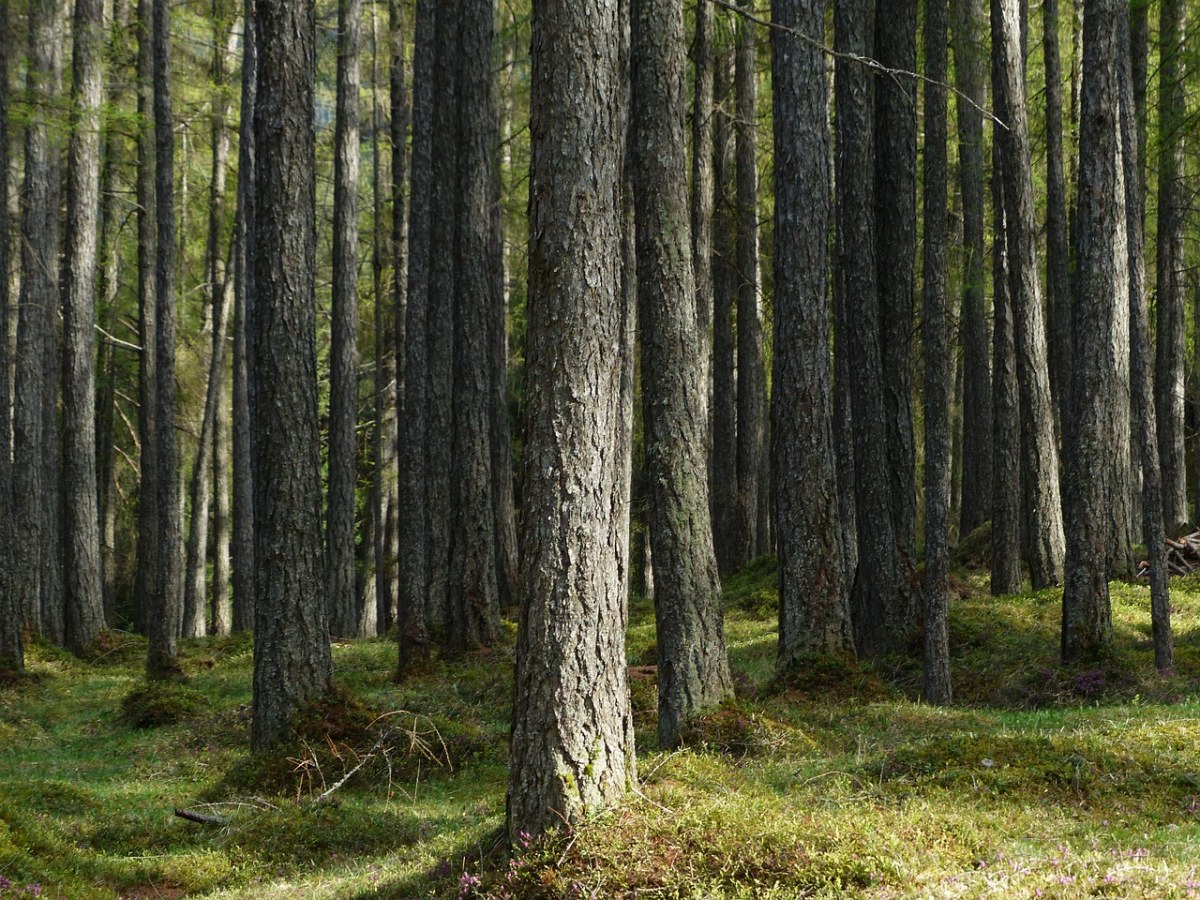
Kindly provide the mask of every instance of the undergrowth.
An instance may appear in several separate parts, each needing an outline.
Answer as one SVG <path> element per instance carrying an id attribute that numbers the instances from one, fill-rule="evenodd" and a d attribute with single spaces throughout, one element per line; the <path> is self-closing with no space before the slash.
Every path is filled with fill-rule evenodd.
<path id="1" fill-rule="evenodd" d="M 1096 897 L 1200 897 L 1200 657 L 1200 579 L 1172 583 L 1177 666 L 1167 678 L 1154 672 L 1146 587 L 1113 584 L 1116 641 L 1108 658 L 1068 670 L 1057 665 L 1059 591 L 990 597 L 983 577 L 960 569 L 950 610 L 955 706 L 937 709 L 919 703 L 920 661 L 898 657 L 877 662 L 810 658 L 781 678 L 774 673 L 778 594 L 773 560 L 763 559 L 726 581 L 726 633 L 738 696 L 688 725 L 682 750 L 657 751 L 653 606 L 634 598 L 628 644 L 640 782 L 627 803 L 545 841 L 520 840 L 510 855 L 503 834 L 513 628 L 492 652 L 433 664 L 417 678 L 394 683 L 394 646 L 385 640 L 335 644 L 338 691 L 300 716 L 289 739 L 268 754 L 249 755 L 251 644 L 246 635 L 183 642 L 184 681 L 148 686 L 143 679 L 144 640 L 113 632 L 87 662 L 36 642 L 28 648 L 28 676 L 0 684 L 0 898 L 14 897 L 451 898 Z M 985 533 L 970 538 L 962 558 L 973 560 L 987 540 Z M 174 816 L 177 807 L 200 816 L 207 825 Z"/>

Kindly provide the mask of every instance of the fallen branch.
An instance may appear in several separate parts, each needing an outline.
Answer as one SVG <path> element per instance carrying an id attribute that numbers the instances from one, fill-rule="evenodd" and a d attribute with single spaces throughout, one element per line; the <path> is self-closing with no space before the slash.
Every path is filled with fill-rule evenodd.
<path id="1" fill-rule="evenodd" d="M 226 826 L 231 820 L 227 817 L 202 813 L 182 808 L 177 808 L 173 811 L 175 816 L 200 824 L 214 826 Z"/>

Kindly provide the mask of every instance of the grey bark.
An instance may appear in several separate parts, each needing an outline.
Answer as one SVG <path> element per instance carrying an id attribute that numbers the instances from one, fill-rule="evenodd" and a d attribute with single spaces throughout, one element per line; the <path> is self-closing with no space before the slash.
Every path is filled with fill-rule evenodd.
<path id="1" fill-rule="evenodd" d="M 631 159 L 636 215 L 638 301 L 642 333 L 642 390 L 646 474 L 650 483 L 649 527 L 656 582 L 655 602 L 658 663 L 658 735 L 661 748 L 677 746 L 687 720 L 713 707 L 733 692 L 725 648 L 721 589 L 712 541 L 705 452 L 706 402 L 704 351 L 692 263 L 686 171 L 684 26 L 682 8 L 671 0 L 634 0 L 632 40 L 633 99 Z"/>
<path id="2" fill-rule="evenodd" d="M 63 294 L 64 369 L 63 374 L 63 452 L 64 474 L 63 519 L 66 629 L 66 647 L 80 656 L 89 652 L 105 627 L 96 464 L 95 401 L 95 349 L 96 289 L 100 159 L 100 113 L 102 94 L 102 49 L 104 8 L 103 0 L 76 0 L 74 12 L 73 78 L 67 194 L 67 226 Z"/>
<path id="3" fill-rule="evenodd" d="M 982 106 L 986 101 L 983 43 L 983 0 L 966 0 L 952 4 L 954 57 L 957 92 L 955 98 L 958 133 L 960 191 L 962 199 L 964 260 L 960 333 L 963 363 L 963 442 L 959 533 L 965 537 L 993 516 L 992 389 L 985 293 L 985 260 L 983 140 L 983 117 L 974 104 Z"/>
<path id="4" fill-rule="evenodd" d="M 492 644 L 500 633 L 500 607 L 492 444 L 496 373 L 492 332 L 496 325 L 493 311 L 504 303 L 495 274 L 492 208 L 497 175 L 498 111 L 493 55 L 495 40 L 495 0 L 460 0 L 455 89 L 457 108 L 456 152 L 458 175 L 455 196 L 453 383 L 452 521 L 447 601 L 448 617 L 448 647 L 458 652 Z"/>
<path id="5" fill-rule="evenodd" d="M 876 257 L 880 312 L 881 370 L 886 419 L 888 472 L 895 537 L 905 577 L 916 576 L 916 472 L 912 406 L 912 336 L 914 328 L 913 299 L 917 225 L 916 187 L 917 179 L 917 92 L 915 79 L 905 77 L 875 79 L 875 149 Z M 917 70 L 917 0 L 892 0 L 875 5 L 875 55 L 883 65 L 909 72 Z"/>
<path id="6" fill-rule="evenodd" d="M 254 280 L 256 291 L 253 325 L 255 556 L 257 563 L 251 744 L 258 751 L 283 738 L 295 713 L 331 688 L 332 675 L 323 562 L 315 329 L 315 139 L 312 115 L 315 77 L 314 14 L 312 5 L 259 1 L 257 6 L 258 86 L 262 96 L 273 101 L 255 106 L 255 149 Z"/>
<path id="7" fill-rule="evenodd" d="M 1186 5 L 1182 0 L 1165 0 L 1160 8 L 1159 135 L 1156 288 L 1157 301 L 1155 366 L 1157 435 L 1163 482 L 1163 512 L 1166 523 L 1173 528 L 1188 521 L 1184 437 L 1186 333 L 1184 244 L 1186 199 L 1184 182 L 1186 101 L 1184 52 Z"/>
<path id="8" fill-rule="evenodd" d="M 850 655 L 854 650 L 842 539 L 833 433 L 828 236 L 832 179 L 828 148 L 830 141 L 824 59 L 818 48 L 778 30 L 771 35 L 775 155 L 774 382 L 772 398 L 772 459 L 776 474 L 775 517 L 778 529 L 780 599 L 777 671 L 786 672 L 798 666 L 808 654 Z M 819 0 L 774 0 L 772 20 L 820 42 L 824 33 L 824 3 Z"/>
<path id="9" fill-rule="evenodd" d="M 254 182 L 255 174 L 254 117 L 257 77 L 257 46 L 255 0 L 245 0 L 243 7 L 243 45 L 237 193 L 237 213 L 235 223 L 233 358 L 232 419 L 233 477 L 232 510 L 233 596 L 232 627 L 235 632 L 253 629 L 255 587 L 253 482 L 251 408 L 252 403 L 250 350 L 251 316 L 254 304 L 253 264 L 248 253 L 254 227 Z"/>
<path id="10" fill-rule="evenodd" d="M 629 366 L 624 356 L 621 262 L 622 79 L 620 69 L 620 9 L 616 0 L 547 0 L 534 7 L 533 32 L 531 234 L 524 505 L 522 544 L 523 596 L 519 629 L 508 801 L 509 840 L 524 832 L 534 836 L 577 821 L 619 800 L 636 777 L 624 646 L 628 508 L 621 486 L 629 460 L 621 439 L 628 433 L 622 398 Z"/>
<path id="11" fill-rule="evenodd" d="M 408 273 L 404 337 L 404 383 L 399 458 L 400 480 L 400 518 L 404 525 L 400 546 L 400 591 L 398 605 L 399 674 L 428 658 L 430 639 L 427 612 L 427 591 L 428 581 L 425 460 L 427 424 L 425 395 L 427 371 L 427 346 L 426 333 L 431 247 L 431 208 L 433 144 L 433 79 L 435 24 L 437 5 L 433 0 L 420 0 L 416 12 L 413 70 L 411 190 L 409 194 Z"/>
<path id="12" fill-rule="evenodd" d="M 150 677 L 173 675 L 177 670 L 177 636 L 181 631 L 183 608 L 182 585 L 182 529 L 175 418 L 176 403 L 175 360 L 176 311 L 175 306 L 176 250 L 176 227 L 174 189 L 174 124 L 170 86 L 170 8 L 168 0 L 154 0 L 152 38 L 154 89 L 156 256 L 155 260 L 156 376 L 155 406 L 157 455 L 156 464 L 157 534 L 156 567 L 150 624 L 147 672 Z"/>
<path id="13" fill-rule="evenodd" d="M 1062 68 L 1059 49 L 1059 0 L 1046 0 L 1043 4 L 1043 50 L 1046 78 L 1046 208 L 1047 299 L 1050 321 L 1050 366 L 1051 386 L 1057 409 L 1060 437 L 1069 429 L 1072 359 L 1070 252 L 1068 241 L 1067 194 L 1064 172 L 1064 157 L 1062 127 Z"/>
<path id="14" fill-rule="evenodd" d="M 326 595 L 331 633 L 338 637 L 359 637 L 355 563 L 355 490 L 357 478 L 357 421 L 358 233 L 358 186 L 360 163 L 359 91 L 362 0 L 338 0 L 337 94 L 335 120 L 332 322 L 328 451 L 329 478 L 326 530 L 327 582 Z"/>
<path id="15" fill-rule="evenodd" d="M 1054 407 L 1049 385 L 1048 356 L 1040 286 L 1030 144 L 1026 108 L 1024 68 L 1020 40 L 1019 4 L 1014 0 L 992 0 L 1000 3 L 1001 15 L 992 37 L 998 44 L 1000 66 L 996 94 L 1003 93 L 1008 126 L 1000 135 L 1004 150 L 1004 187 L 1015 344 L 1020 400 L 1022 474 L 1027 554 L 1034 589 L 1060 584 L 1063 576 L 1064 534 L 1059 482 L 1058 453 L 1054 430 Z"/>
<path id="16" fill-rule="evenodd" d="M 952 698 L 949 641 L 949 558 L 951 358 L 945 251 L 948 243 L 947 171 L 947 106 L 944 85 L 947 74 L 947 0 L 927 0 L 925 8 L 925 73 L 929 80 L 925 88 L 924 111 L 925 133 L 923 183 L 925 239 L 923 256 L 925 367 L 925 562 L 923 652 L 924 664 L 924 700 L 934 704 L 949 704 Z"/>
<path id="17" fill-rule="evenodd" d="M 713 430 L 712 411 L 712 378 L 713 254 L 714 177 L 714 127 L 716 112 L 714 100 L 715 56 L 714 46 L 715 8 L 708 0 L 697 0 L 695 7 L 695 25 L 692 53 L 694 73 L 694 89 L 691 116 L 691 169 L 690 222 L 697 328 L 700 339 L 699 351 L 705 402 L 704 425 L 704 445 L 707 466 L 711 466 Z"/>
<path id="18" fill-rule="evenodd" d="M 766 390 L 759 297 L 758 173 L 757 154 L 757 81 L 756 24 L 738 16 L 735 63 L 735 124 L 737 239 L 736 271 L 737 283 L 736 317 L 737 415 L 737 492 L 735 502 L 734 568 L 740 568 L 750 562 L 758 549 L 760 483 L 766 446 Z M 742 5 L 748 8 L 750 0 L 743 0 Z"/>
<path id="19" fill-rule="evenodd" d="M 1078 228 L 1079 289 L 1074 318 L 1076 372 L 1072 447 L 1067 480 L 1071 526 L 1064 591 L 1061 648 L 1064 663 L 1104 652 L 1112 640 L 1112 623 L 1108 585 L 1109 519 L 1113 471 L 1109 462 L 1118 419 L 1128 419 L 1125 407 L 1114 397 L 1118 379 L 1117 330 L 1125 323 L 1117 309 L 1128 308 L 1129 294 L 1124 165 L 1121 142 L 1118 71 L 1120 49 L 1118 17 L 1127 15 L 1121 0 L 1097 0 L 1084 6 L 1084 68 L 1081 104 L 1079 221 Z"/>

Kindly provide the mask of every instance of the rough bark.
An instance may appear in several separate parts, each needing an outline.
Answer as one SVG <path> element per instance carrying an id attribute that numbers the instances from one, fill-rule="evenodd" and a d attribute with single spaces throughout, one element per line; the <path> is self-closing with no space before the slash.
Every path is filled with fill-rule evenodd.
<path id="1" fill-rule="evenodd" d="M 1050 321 L 1050 368 L 1051 386 L 1057 409 L 1060 435 L 1065 434 L 1069 428 L 1072 361 L 1070 254 L 1068 239 L 1067 196 L 1065 177 L 1062 127 L 1062 68 L 1059 49 L 1059 0 L 1043 0 L 1043 50 L 1046 78 L 1046 211 L 1047 299 Z"/>
<path id="2" fill-rule="evenodd" d="M 235 308 L 233 331 L 233 492 L 232 496 L 233 518 L 232 550 L 233 554 L 233 631 L 244 631 L 253 628 L 255 590 L 253 481 L 251 408 L 253 400 L 251 388 L 251 315 L 254 305 L 254 274 L 249 249 L 254 231 L 254 189 L 255 171 L 254 118 L 257 78 L 257 42 L 255 0 L 245 0 L 243 7 L 243 44 L 237 197 L 234 269 Z"/>
<path id="3" fill-rule="evenodd" d="M 638 301 L 642 332 L 642 392 L 646 474 L 650 483 L 649 527 L 657 587 L 655 598 L 658 663 L 658 735 L 661 748 L 678 745 L 686 720 L 714 706 L 733 691 L 725 648 L 721 589 L 712 541 L 705 453 L 706 411 L 705 371 L 691 254 L 684 127 L 685 66 L 683 9 L 671 0 L 634 0 L 632 34 L 633 91 L 631 160 L 636 212 Z"/>
<path id="4" fill-rule="evenodd" d="M 944 85 L 947 73 L 947 0 L 927 0 L 925 8 L 925 73 L 929 80 L 925 88 L 924 111 L 925 133 L 923 183 L 924 197 L 923 309 L 925 348 L 925 498 L 924 675 L 924 699 L 931 704 L 948 704 L 951 700 L 948 606 L 949 596 L 950 428 L 951 357 L 947 298 L 946 251 L 948 240 L 947 175 L 947 106 Z"/>
<path id="5" fill-rule="evenodd" d="M 964 537 L 993 517 L 992 388 L 985 292 L 985 216 L 983 151 L 983 118 L 977 107 L 986 103 L 986 83 L 982 45 L 984 12 L 982 0 L 965 0 L 952 4 L 955 69 L 957 91 L 955 98 L 958 133 L 959 163 L 958 171 L 962 206 L 964 259 L 960 331 L 963 373 L 962 427 L 963 439 L 959 534 Z"/>
<path id="6" fill-rule="evenodd" d="M 917 226 L 917 81 L 908 77 L 881 77 L 875 82 L 875 150 L 876 256 L 880 314 L 881 370 L 887 438 L 887 460 L 891 508 L 897 545 L 904 570 L 916 571 L 916 472 L 912 406 L 912 336 L 914 329 L 913 297 Z M 917 71 L 917 0 L 892 0 L 875 4 L 875 55 L 883 65 L 909 72 Z"/>
<path id="7" fill-rule="evenodd" d="M 174 124 L 170 86 L 170 8 L 168 0 L 154 0 L 152 38 L 154 88 L 156 256 L 155 260 L 156 376 L 155 406 L 157 455 L 156 464 L 157 537 L 156 564 L 150 626 L 147 672 L 150 677 L 173 675 L 177 670 L 177 636 L 181 631 L 183 607 L 182 586 L 182 529 L 175 420 L 176 400 L 175 365 L 176 306 L 175 295 L 176 263 L 176 222 L 173 174 L 174 168 Z"/>
<path id="8" fill-rule="evenodd" d="M 1184 45 L 1186 5 L 1182 0 L 1164 0 L 1160 10 L 1159 135 L 1156 289 L 1157 300 L 1155 369 L 1157 436 L 1163 483 L 1163 515 L 1171 528 L 1188 521 L 1184 437 L 1186 333 L 1184 232 L 1187 201 L 1184 179 L 1185 121 Z"/>
<path id="9" fill-rule="evenodd" d="M 338 637 L 359 637 L 355 566 L 355 491 L 357 476 L 357 425 L 358 227 L 358 186 L 360 162 L 359 92 L 362 0 L 339 0 L 338 11 L 337 93 L 335 118 L 332 322 L 328 452 L 329 479 L 326 531 L 327 599 L 331 633 Z"/>
<path id="10" fill-rule="evenodd" d="M 420 0 L 416 12 L 413 71 L 411 188 L 409 208 L 407 297 L 404 336 L 404 384 L 399 457 L 400 479 L 400 519 L 405 523 L 400 544 L 400 591 L 398 605 L 399 674 L 428 658 L 430 640 L 427 610 L 428 581 L 425 458 L 427 419 L 425 398 L 427 370 L 427 345 L 426 332 L 431 246 L 431 210 L 433 143 L 433 95 L 434 35 L 437 4 L 432 0 Z"/>
<path id="11" fill-rule="evenodd" d="M 1008 127 L 1002 130 L 1001 141 L 1004 146 L 1004 188 L 1015 345 L 1020 401 L 1022 475 L 1027 555 L 1034 589 L 1062 583 L 1064 546 L 1063 519 L 1059 485 L 1058 454 L 1054 431 L 1054 410 L 1049 381 L 1048 356 L 1040 286 L 1032 173 L 1018 0 L 992 0 L 1000 5 L 1000 17 L 994 21 L 993 40 L 998 44 L 999 78 L 995 88 L 997 95 L 1003 93 Z"/>
<path id="12" fill-rule="evenodd" d="M 818 49 L 781 30 L 771 34 L 775 160 L 774 377 L 772 400 L 772 457 L 776 474 L 775 515 L 778 531 L 780 592 L 778 672 L 794 669 L 809 654 L 849 655 L 854 649 L 842 540 L 833 434 L 828 236 L 832 179 L 828 146 L 830 142 L 824 60 Z M 818 0 L 774 0 L 772 20 L 820 42 L 824 32 L 824 4 Z"/>
<path id="13" fill-rule="evenodd" d="M 67 198 L 66 263 L 64 267 L 63 304 L 64 361 L 63 384 L 63 450 L 64 478 L 63 518 L 66 628 L 66 647 L 76 654 L 88 653 L 105 627 L 96 464 L 95 401 L 95 363 L 96 286 L 100 159 L 100 113 L 102 94 L 102 58 L 104 5 L 102 0 L 76 0 L 74 12 L 73 75 Z"/>
<path id="14" fill-rule="evenodd" d="M 1061 650 L 1064 663 L 1104 652 L 1112 640 L 1112 623 L 1108 585 L 1109 521 L 1113 470 L 1109 463 L 1118 418 L 1127 418 L 1126 408 L 1116 399 L 1118 330 L 1123 321 L 1117 310 L 1129 303 L 1128 251 L 1117 67 L 1120 57 L 1118 17 L 1126 15 L 1125 4 L 1117 0 L 1097 0 L 1084 6 L 1084 68 L 1081 107 L 1079 220 L 1078 229 L 1079 290 L 1074 314 L 1075 362 L 1073 431 L 1067 481 L 1071 521 L 1063 602 Z"/>
<path id="15" fill-rule="evenodd" d="M 692 266 L 695 283 L 695 303 L 700 344 L 699 348 L 705 404 L 704 423 L 704 446 L 707 466 L 711 465 L 713 430 L 712 411 L 712 319 L 714 306 L 713 289 L 714 143 L 714 125 L 716 114 L 714 99 L 715 55 L 714 48 L 715 6 L 706 0 L 697 0 L 695 7 L 695 28 L 691 55 L 694 71 L 694 87 L 691 117 L 691 170 L 690 223 L 692 247 Z"/>
<path id="16" fill-rule="evenodd" d="M 521 831 L 534 836 L 573 822 L 619 800 L 636 777 L 624 645 L 628 511 L 619 487 L 628 456 L 617 442 L 624 432 L 621 397 L 628 368 L 623 360 L 620 196 L 622 149 L 619 5 L 615 0 L 547 0 L 534 7 L 533 31 L 531 235 L 524 505 L 522 552 L 524 582 L 518 644 L 508 803 L 508 833 L 513 841 Z"/>
<path id="17" fill-rule="evenodd" d="M 258 1 L 258 87 L 273 102 L 255 107 L 255 149 L 254 279 L 256 292 L 253 326 L 255 557 L 257 561 L 255 634 L 251 744 L 258 751 L 285 737 L 290 721 L 303 705 L 330 690 L 332 677 L 323 562 L 315 329 L 315 139 L 312 114 L 315 74 L 313 5 Z"/>
<path id="18" fill-rule="evenodd" d="M 737 417 L 737 492 L 735 502 L 734 569 L 748 564 L 758 550 L 760 514 L 759 504 L 766 436 L 766 389 L 759 296 L 759 270 L 757 127 L 757 75 L 756 24 L 738 16 L 735 64 L 735 124 L 737 239 L 736 271 L 737 283 L 736 315 Z M 749 7 L 749 0 L 743 0 L 743 6 Z"/>

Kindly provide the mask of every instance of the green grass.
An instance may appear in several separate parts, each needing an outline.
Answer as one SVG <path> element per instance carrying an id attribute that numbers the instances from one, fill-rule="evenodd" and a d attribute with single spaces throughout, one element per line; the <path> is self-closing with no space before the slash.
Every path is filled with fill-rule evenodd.
<path id="1" fill-rule="evenodd" d="M 868 664 L 816 660 L 783 682 L 774 681 L 776 587 L 773 563 L 763 559 L 726 583 L 727 637 L 739 696 L 688 728 L 689 748 L 668 754 L 655 750 L 655 685 L 643 675 L 632 684 L 641 784 L 625 805 L 508 860 L 502 850 L 513 633 L 492 652 L 445 663 L 404 684 L 393 683 L 394 647 L 386 640 L 336 644 L 339 694 L 309 711 L 291 744 L 266 758 L 249 758 L 250 645 L 245 636 L 184 643 L 186 683 L 147 693 L 141 677 L 144 641 L 117 634 L 91 663 L 36 643 L 28 652 L 30 678 L 0 691 L 0 879 L 0 899 L 40 886 L 43 897 L 623 897 L 1200 897 L 1200 580 L 1173 583 L 1177 668 L 1167 679 L 1154 673 L 1146 588 L 1114 584 L 1115 649 L 1104 662 L 1065 671 L 1056 664 L 1059 591 L 990 598 L 980 577 L 963 575 L 951 610 L 956 706 L 942 710 L 919 703 L 920 665 L 902 657 Z M 627 650 L 631 666 L 653 664 L 653 607 L 635 600 Z M 325 803 L 312 803 L 378 743 L 382 747 Z M 176 806 L 225 817 L 225 825 L 199 825 L 172 816 Z"/>

